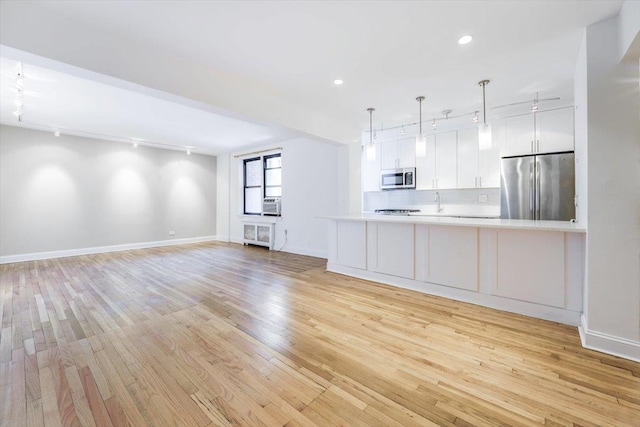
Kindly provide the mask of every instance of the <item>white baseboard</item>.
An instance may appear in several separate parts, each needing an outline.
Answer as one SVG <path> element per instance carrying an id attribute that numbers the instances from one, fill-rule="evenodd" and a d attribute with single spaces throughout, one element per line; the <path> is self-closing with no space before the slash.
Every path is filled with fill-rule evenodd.
<path id="1" fill-rule="evenodd" d="M 582 344 L 582 346 L 589 349 L 640 362 L 640 342 L 630 340 L 595 331 L 589 330 L 585 316 L 581 315 L 581 323 L 578 328 Z"/>
<path id="2" fill-rule="evenodd" d="M 302 248 L 292 247 L 288 247 L 286 244 L 281 251 L 284 252 L 302 255 L 320 258 L 327 259 L 328 257 L 328 253 L 326 250 L 322 251 L 318 250 L 313 250 Z"/>
<path id="3" fill-rule="evenodd" d="M 575 326 L 579 325 L 580 319 L 580 313 L 576 311 L 507 298 L 499 296 L 450 287 L 427 282 L 423 282 L 354 268 L 328 262 L 327 270 L 333 272 L 381 283 L 401 288 L 408 289 L 428 294 L 496 309 Z"/>
<path id="4" fill-rule="evenodd" d="M 215 236 L 201 236 L 203 237 L 186 238 L 149 242 L 145 242 L 126 244 L 96 247 L 43 252 L 13 255 L 0 256 L 0 264 L 49 259 L 92 254 L 114 252 L 138 249 L 167 246 L 179 245 L 183 244 L 204 242 L 217 240 Z"/>
<path id="5" fill-rule="evenodd" d="M 308 256 L 326 259 L 328 258 L 328 251 L 324 250 L 306 249 L 308 248 L 293 247 L 286 244 L 281 250 L 280 247 L 274 247 L 273 251 L 278 251 Z M 240 244 L 244 244 L 243 238 L 238 237 L 226 237 L 218 240 L 221 241 Z"/>

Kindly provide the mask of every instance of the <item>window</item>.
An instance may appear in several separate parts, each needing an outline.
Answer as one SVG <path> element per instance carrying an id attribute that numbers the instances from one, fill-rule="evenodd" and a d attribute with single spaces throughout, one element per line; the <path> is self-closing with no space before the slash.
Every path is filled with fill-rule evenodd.
<path id="1" fill-rule="evenodd" d="M 255 215 L 260 215 L 262 212 L 262 199 L 265 197 L 281 197 L 282 193 L 281 158 L 281 154 L 279 153 L 246 159 L 243 161 L 244 197 L 244 214 Z"/>
<path id="2" fill-rule="evenodd" d="M 281 154 L 274 154 L 276 155 L 264 156 L 264 184 L 265 182 L 264 193 L 264 197 L 281 197 L 282 192 L 281 183 Z"/>

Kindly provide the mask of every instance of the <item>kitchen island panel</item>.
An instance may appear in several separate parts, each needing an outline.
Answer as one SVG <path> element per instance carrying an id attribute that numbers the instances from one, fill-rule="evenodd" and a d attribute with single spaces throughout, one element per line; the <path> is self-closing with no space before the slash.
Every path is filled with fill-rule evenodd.
<path id="1" fill-rule="evenodd" d="M 429 230 L 428 256 L 427 260 L 429 273 L 426 281 L 434 283 L 467 290 L 478 291 L 478 230 L 473 228 L 446 226 L 431 226 Z"/>
<path id="2" fill-rule="evenodd" d="M 415 279 L 414 260 L 414 224 L 374 223 L 370 225 L 376 229 L 376 257 L 377 263 L 375 271 L 380 273 L 412 279 Z"/>
<path id="3" fill-rule="evenodd" d="M 499 230 L 497 245 L 497 279 L 494 294 L 505 297 L 559 307 L 565 307 L 565 242 L 564 233 L 543 231 L 534 233 L 520 230 Z"/>
<path id="4" fill-rule="evenodd" d="M 338 221 L 336 230 L 337 248 L 336 254 L 338 263 L 350 267 L 361 269 L 367 269 L 366 233 L 367 223 L 350 221 Z"/>

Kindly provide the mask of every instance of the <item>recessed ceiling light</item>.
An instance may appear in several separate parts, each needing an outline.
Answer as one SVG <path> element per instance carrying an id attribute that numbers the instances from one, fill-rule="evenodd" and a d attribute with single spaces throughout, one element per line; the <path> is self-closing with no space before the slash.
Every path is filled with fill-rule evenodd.
<path id="1" fill-rule="evenodd" d="M 470 43 L 473 39 L 474 38 L 470 35 L 462 35 L 458 40 L 458 44 L 463 45 Z"/>
<path id="2" fill-rule="evenodd" d="M 342 85 L 344 83 L 343 80 L 339 79 L 335 79 L 337 80 L 334 80 L 334 84 L 337 85 Z"/>

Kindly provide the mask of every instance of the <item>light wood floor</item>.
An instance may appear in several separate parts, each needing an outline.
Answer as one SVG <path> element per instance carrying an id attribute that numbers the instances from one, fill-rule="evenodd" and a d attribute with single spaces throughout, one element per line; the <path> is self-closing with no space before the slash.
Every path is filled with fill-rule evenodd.
<path id="1" fill-rule="evenodd" d="M 640 364 L 582 349 L 576 328 L 412 292 L 326 272 L 323 260 L 231 244 L 211 243 L 0 265 L 0 405 L 0 423 L 4 426 L 45 425 L 119 426 L 130 425 L 226 426 L 231 425 L 282 426 L 384 425 L 401 426 L 444 425 L 556 425 L 609 426 L 640 425 Z"/>

